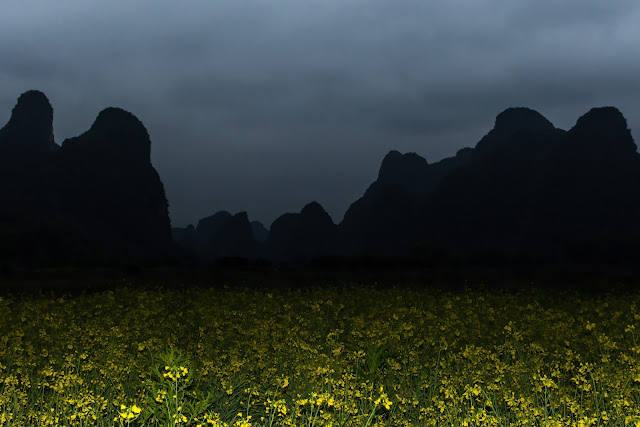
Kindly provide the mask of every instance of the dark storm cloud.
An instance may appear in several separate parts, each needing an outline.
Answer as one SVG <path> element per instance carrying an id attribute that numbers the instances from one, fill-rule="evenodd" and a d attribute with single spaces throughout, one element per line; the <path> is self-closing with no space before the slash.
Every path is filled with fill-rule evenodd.
<path id="1" fill-rule="evenodd" d="M 523 1 L 325 0 L 319 1 L 277 0 L 111 1 L 107 2 L 24 0 L 3 0 L 0 7 L 0 121 L 6 121 L 18 95 L 29 88 L 44 90 L 55 108 L 55 134 L 58 143 L 87 129 L 101 109 L 111 105 L 129 109 L 144 122 L 153 140 L 152 159 L 165 184 L 174 225 L 184 225 L 219 210 L 248 210 L 250 217 L 269 224 L 282 212 L 299 210 L 309 201 L 318 200 L 338 222 L 348 206 L 374 181 L 382 156 L 391 149 L 417 152 L 433 163 L 465 146 L 472 146 L 492 127 L 495 116 L 509 106 L 527 106 L 538 110 L 560 128 L 568 128 L 592 106 L 615 105 L 626 115 L 632 132 L 640 127 L 639 85 L 640 59 L 635 53 L 640 42 L 640 6 L 636 0 L 527 0 Z"/>

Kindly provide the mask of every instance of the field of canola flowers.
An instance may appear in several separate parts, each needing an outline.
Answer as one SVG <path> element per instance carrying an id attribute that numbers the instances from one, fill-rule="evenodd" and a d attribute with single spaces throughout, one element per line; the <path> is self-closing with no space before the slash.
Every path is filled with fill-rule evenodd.
<path id="1" fill-rule="evenodd" d="M 637 336 L 640 317 L 640 293 L 624 296 L 580 297 L 577 293 L 550 294 L 535 290 L 513 293 L 470 290 L 457 294 L 436 290 L 420 291 L 396 288 L 382 290 L 361 286 L 298 290 L 266 290 L 229 288 L 171 290 L 125 286 L 112 291 L 61 297 L 4 297 L 0 299 L 0 426 L 13 426 L 402 426 L 640 426 L 640 343 Z"/>

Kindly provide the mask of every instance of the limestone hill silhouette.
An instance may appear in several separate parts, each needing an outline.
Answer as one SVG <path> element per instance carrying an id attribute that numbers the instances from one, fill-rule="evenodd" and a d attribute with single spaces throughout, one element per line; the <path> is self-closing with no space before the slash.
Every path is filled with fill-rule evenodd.
<path id="1" fill-rule="evenodd" d="M 89 131 L 77 137 L 65 140 L 60 148 L 53 139 L 53 110 L 45 95 L 37 91 L 30 91 L 21 95 L 9 121 L 0 131 L 0 192 L 2 217 L 7 218 L 0 226 L 2 237 L 0 245 L 0 257 L 41 262 L 91 263 L 102 262 L 127 262 L 170 257 L 173 249 L 167 203 L 162 183 L 150 160 L 150 139 L 142 123 L 130 113 L 120 109 L 108 108 L 101 112 Z"/>
<path id="2" fill-rule="evenodd" d="M 21 155 L 34 156 L 44 153 L 55 151 L 60 148 L 54 141 L 53 126 L 53 108 L 43 92 L 32 90 L 24 93 L 20 96 L 8 122 L 0 131 L 0 149 L 3 153 L 3 157 Z"/>
<path id="3" fill-rule="evenodd" d="M 462 256 L 490 260 L 608 262 L 623 262 L 639 258 L 638 241 L 640 229 L 635 220 L 640 212 L 640 157 L 622 114 L 612 106 L 591 110 L 579 119 L 574 127 L 567 132 L 552 127 L 537 113 L 530 110 L 525 113 L 538 125 L 522 127 L 504 125 L 498 116 L 495 127 L 476 147 L 472 161 L 443 179 L 440 186 L 426 199 L 420 210 L 422 245 L 445 248 Z M 521 120 L 520 123 L 532 124 L 532 120 Z"/>
<path id="4" fill-rule="evenodd" d="M 168 212 L 168 204 L 160 177 L 150 161 L 150 150 L 151 142 L 146 128 L 133 114 L 118 108 L 107 108 L 100 112 L 90 129 L 81 135 L 64 141 L 58 155 L 60 164 L 64 167 L 61 186 L 65 191 L 65 203 L 74 215 L 78 224 L 98 241 L 102 248 L 110 248 L 123 254 L 126 258 L 144 258 L 151 255 L 157 256 L 168 250 L 172 242 Z"/>
<path id="5" fill-rule="evenodd" d="M 210 249 L 213 259 L 228 257 L 255 258 L 259 258 L 263 256 L 263 247 L 254 238 L 253 231 L 246 212 L 241 212 L 232 216 L 220 229 L 211 243 Z"/>
<path id="6" fill-rule="evenodd" d="M 318 202 L 311 202 L 304 207 L 300 213 L 286 213 L 275 220 L 271 226 L 266 243 L 269 256 L 274 262 L 284 262 L 305 263 L 318 256 L 335 253 L 336 236 L 337 228 L 330 216 Z"/>
<path id="7" fill-rule="evenodd" d="M 53 110 L 46 96 L 40 91 L 27 91 L 20 96 L 6 125 L 0 129 L 0 259 L 29 259 L 46 256 L 48 252 L 59 252 L 59 241 L 63 234 L 58 227 L 60 212 L 53 207 L 59 204 L 59 195 L 52 180 L 54 155 L 59 146 L 55 144 L 53 133 Z"/>
<path id="8" fill-rule="evenodd" d="M 393 150 L 383 160 L 378 177 L 361 198 L 351 205 L 339 227 L 339 245 L 343 253 L 350 255 L 401 256 L 448 253 L 465 259 L 503 261 L 537 261 L 622 262 L 640 259 L 640 228 L 636 219 L 640 213 L 640 158 L 623 115 L 614 107 L 594 108 L 580 118 L 572 129 L 566 132 L 557 128 L 541 114 L 530 108 L 508 108 L 497 116 L 492 130 L 479 141 L 475 147 L 461 150 L 454 156 L 431 165 L 415 153 L 401 154 Z"/>
<path id="9" fill-rule="evenodd" d="M 522 107 L 504 109 L 496 118 L 494 126 L 474 147 L 461 149 L 452 157 L 430 164 L 422 157 L 414 153 L 389 152 L 382 161 L 377 180 L 369 186 L 364 195 L 350 206 L 338 227 L 317 203 L 308 204 L 300 213 L 285 213 L 272 224 L 266 243 L 267 255 L 275 262 L 305 262 L 319 256 L 334 254 L 361 257 L 411 257 L 441 259 L 453 258 L 478 262 L 556 262 L 607 263 L 640 261 L 640 157 L 623 115 L 613 107 L 594 108 L 581 117 L 569 131 L 559 129 L 537 111 Z"/>
<path id="10" fill-rule="evenodd" d="M 305 206 L 300 213 L 283 214 L 267 229 L 257 222 L 250 223 L 246 211 L 233 215 L 223 211 L 199 221 L 197 227 L 171 228 L 163 184 L 150 159 L 151 141 L 145 126 L 132 114 L 116 107 L 102 110 L 89 130 L 57 146 L 53 130 L 53 108 L 44 93 L 30 90 L 20 96 L 7 124 L 0 129 L 0 262 L 15 260 L 42 263 L 108 263 L 166 259 L 178 253 L 173 241 L 179 242 L 184 254 L 209 262 L 226 257 L 267 258 L 277 262 L 306 262 L 323 255 L 428 257 L 436 253 L 473 261 L 494 262 L 525 262 L 638 263 L 640 256 L 640 156 L 623 114 L 614 107 L 592 108 L 567 131 L 557 128 L 541 114 L 526 107 L 508 108 L 496 116 L 494 127 L 472 148 L 460 149 L 455 156 L 431 164 L 415 153 L 389 152 L 383 159 L 376 181 L 351 205 L 338 226 L 316 201 Z"/>
<path id="11" fill-rule="evenodd" d="M 473 150 L 469 148 L 459 150 L 455 157 L 445 159 L 430 165 L 425 159 L 415 153 L 401 154 L 394 150 L 386 155 L 382 162 L 377 179 L 366 191 L 364 195 L 350 206 L 339 226 L 339 248 L 342 253 L 348 255 L 407 255 L 415 241 L 416 227 L 421 220 L 417 217 L 419 207 L 423 201 L 439 184 L 443 178 L 469 161 Z"/>
<path id="12" fill-rule="evenodd" d="M 510 142 L 514 136 L 520 133 L 525 134 L 533 132 L 544 132 L 556 130 L 554 125 L 540 113 L 534 110 L 524 107 L 513 107 L 505 110 L 496 117 L 494 126 L 491 131 L 480 140 L 476 145 L 475 149 L 479 151 L 493 151 L 502 148 L 502 144 Z"/>
<path id="13" fill-rule="evenodd" d="M 219 232 L 222 228 L 233 216 L 227 211 L 219 211 L 213 215 L 200 219 L 195 230 L 195 240 L 196 244 L 195 248 L 196 252 L 200 253 L 207 258 L 212 258 L 214 254 L 210 254 L 210 249 Z"/>
<path id="14" fill-rule="evenodd" d="M 211 263 L 222 258 L 235 257 L 253 259 L 265 257 L 263 244 L 255 239 L 253 227 L 249 220 L 246 212 L 242 212 L 232 215 L 226 211 L 220 211 L 215 214 L 201 219 L 196 228 L 191 225 L 185 228 L 172 228 L 174 239 L 179 245 L 197 258 L 200 262 Z"/>
<path id="15" fill-rule="evenodd" d="M 77 137 L 67 139 L 63 142 L 62 151 L 65 155 L 82 157 L 106 165 L 111 163 L 121 168 L 133 168 L 150 165 L 151 142 L 148 132 L 140 120 L 131 113 L 119 108 L 110 107 L 101 111 L 88 131 Z"/>
<path id="16" fill-rule="evenodd" d="M 267 239 L 269 234 L 269 230 L 266 229 L 266 228 L 261 222 L 257 221 L 251 221 L 251 225 L 253 233 L 255 240 L 261 243 L 265 243 Z"/>

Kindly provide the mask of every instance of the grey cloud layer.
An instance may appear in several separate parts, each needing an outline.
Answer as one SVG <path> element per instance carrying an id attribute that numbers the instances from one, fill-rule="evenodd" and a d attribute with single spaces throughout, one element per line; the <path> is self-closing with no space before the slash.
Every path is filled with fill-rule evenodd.
<path id="1" fill-rule="evenodd" d="M 528 106 L 539 110 L 559 127 L 568 128 L 591 106 L 614 105 L 622 109 L 633 131 L 640 127 L 639 85 L 640 59 L 635 53 L 640 43 L 640 4 L 634 0 L 509 1 L 339 0 L 306 1 L 292 0 L 195 0 L 190 2 L 113 0 L 108 2 L 25 0 L 3 0 L 0 8 L 0 120 L 6 121 L 19 93 L 32 88 L 44 90 L 54 105 L 57 142 L 86 130 L 100 110 L 109 105 L 127 108 L 142 119 L 153 138 L 152 159 L 166 185 L 174 225 L 184 225 L 221 209 L 249 211 L 249 217 L 271 223 L 280 213 L 297 210 L 311 200 L 319 200 L 337 220 L 375 177 L 379 163 L 387 150 L 415 151 L 434 162 L 476 142 L 492 126 L 495 115 L 508 106 Z"/>

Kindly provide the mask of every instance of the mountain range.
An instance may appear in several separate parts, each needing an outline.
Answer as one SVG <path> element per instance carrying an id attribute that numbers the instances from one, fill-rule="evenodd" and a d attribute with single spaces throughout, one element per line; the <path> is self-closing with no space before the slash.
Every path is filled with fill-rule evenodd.
<path id="1" fill-rule="evenodd" d="M 472 147 L 461 149 L 452 157 L 432 163 L 415 153 L 389 152 L 382 161 L 376 181 L 349 208 L 338 225 L 317 202 L 310 202 L 297 213 L 284 213 L 267 228 L 243 212 L 233 214 L 223 211 L 201 219 L 195 227 L 171 228 L 163 185 L 150 160 L 151 141 L 143 124 L 133 114 L 117 108 L 104 109 L 87 132 L 56 145 L 53 132 L 53 110 L 44 94 L 32 90 L 21 95 L 8 123 L 0 131 L 0 260 L 38 262 L 99 263 L 185 260 L 208 263 L 227 257 L 270 260 L 277 263 L 305 264 L 321 257 L 383 257 L 408 258 L 434 262 L 445 258 L 476 262 L 528 262 L 633 263 L 640 259 L 640 157 L 624 116 L 614 107 L 594 108 L 579 118 L 571 130 L 558 129 L 540 113 L 524 107 L 506 109 L 496 117 L 493 129 Z"/>

